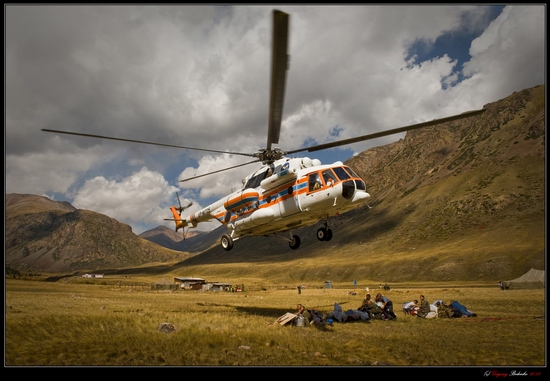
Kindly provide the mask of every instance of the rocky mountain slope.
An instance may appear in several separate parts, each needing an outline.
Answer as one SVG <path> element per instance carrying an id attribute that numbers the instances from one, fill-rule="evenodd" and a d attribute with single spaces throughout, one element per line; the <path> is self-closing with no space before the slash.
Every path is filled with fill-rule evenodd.
<path id="1" fill-rule="evenodd" d="M 139 266 L 147 263 L 168 261 L 182 257 L 178 253 L 165 249 L 138 237 L 133 233 L 130 227 L 104 215 L 90 211 L 77 209 L 65 202 L 56 202 L 41 196 L 31 195 L 7 194 L 6 198 L 5 245 L 5 260 L 6 266 L 20 271 L 65 272 L 113 267 Z"/>
<path id="2" fill-rule="evenodd" d="M 200 252 L 205 250 L 212 244 L 213 240 L 218 240 L 221 236 L 221 234 L 214 234 L 215 237 L 211 234 L 207 232 L 199 231 L 192 229 L 185 229 L 185 240 L 183 237 L 183 233 L 181 230 L 178 232 L 165 226 L 160 226 L 158 227 L 139 234 L 140 237 L 164 247 L 174 250 L 186 252 Z"/>
<path id="3" fill-rule="evenodd" d="M 302 239 L 302 245 L 298 251 L 291 251 L 284 241 L 270 240 L 263 237 L 250 237 L 237 241 L 233 250 L 227 253 L 217 246 L 185 261 L 185 265 L 197 266 L 218 263 L 234 264 L 239 262 L 276 263 L 281 272 L 286 271 L 295 278 L 308 279 L 330 275 L 334 280 L 344 276 L 349 279 L 376 276 L 394 282 L 421 278 L 434 280 L 457 279 L 485 279 L 489 277 L 507 279 L 520 275 L 532 267 L 543 269 L 545 265 L 545 87 L 540 86 L 515 93 L 504 99 L 485 106 L 486 111 L 480 116 L 409 132 L 405 138 L 388 145 L 370 149 L 346 161 L 365 180 L 372 199 L 369 205 L 330 220 L 334 238 L 329 242 L 318 242 L 314 234 L 320 225 L 295 231 Z M 284 262 L 292 261 L 288 267 Z"/>
<path id="4" fill-rule="evenodd" d="M 370 205 L 329 220 L 335 237 L 329 242 L 319 242 L 315 237 L 316 226 L 295 231 L 302 239 L 301 248 L 293 252 L 285 241 L 263 237 L 247 237 L 237 241 L 233 250 L 226 253 L 219 245 L 219 237 L 227 230 L 222 227 L 212 232 L 178 242 L 170 229 L 143 233 L 143 237 L 168 247 L 201 254 L 185 256 L 180 266 L 202 269 L 229 266 L 234 273 L 245 267 L 234 264 L 252 264 L 259 278 L 267 278 L 276 273 L 296 279 L 343 279 L 382 278 L 387 281 L 466 279 L 513 279 L 533 267 L 543 269 L 545 264 L 545 86 L 539 86 L 514 93 L 505 99 L 486 105 L 483 115 L 408 132 L 405 138 L 390 144 L 370 149 L 345 162 L 362 176 L 372 197 Z M 31 208 L 29 213 L 18 214 L 23 208 L 12 201 L 17 195 L 8 195 L 6 221 L 6 263 L 14 267 L 66 271 L 77 268 L 129 267 L 150 262 L 173 259 L 175 253 L 133 235 L 129 227 L 93 212 L 76 210 L 66 203 L 46 210 Z"/>

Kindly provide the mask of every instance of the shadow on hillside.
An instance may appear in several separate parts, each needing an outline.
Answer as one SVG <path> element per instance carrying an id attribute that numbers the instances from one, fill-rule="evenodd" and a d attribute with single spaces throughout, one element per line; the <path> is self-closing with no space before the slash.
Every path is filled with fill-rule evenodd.
<path id="1" fill-rule="evenodd" d="M 235 247 L 230 252 L 226 251 L 219 245 L 177 263 L 169 265 L 158 265 L 119 269 L 106 269 L 97 271 L 107 275 L 127 275 L 131 274 L 160 275 L 190 266 L 213 264 L 255 263 L 259 264 L 274 263 L 281 263 L 286 261 L 330 255 L 335 246 L 346 244 L 360 243 L 364 244 L 377 239 L 381 236 L 388 234 L 400 224 L 400 218 L 389 218 L 384 210 L 366 215 L 369 210 L 360 209 L 331 219 L 331 226 L 334 232 L 334 238 L 329 242 L 320 242 L 316 237 L 316 231 L 324 224 L 320 222 L 310 227 L 299 229 L 292 233 L 301 237 L 301 245 L 299 249 L 295 250 L 290 249 L 287 241 L 279 237 L 269 236 L 257 236 L 245 237 L 235 242 Z"/>
<path id="2" fill-rule="evenodd" d="M 44 280 L 44 281 L 49 282 L 56 282 L 64 278 L 66 278 L 76 276 L 80 273 L 77 272 L 75 273 L 66 275 L 54 276 L 49 277 Z"/>
<path id="3" fill-rule="evenodd" d="M 174 265 L 164 265 L 148 266 L 131 268 L 117 269 L 105 269 L 97 270 L 97 272 L 106 275 L 131 275 L 135 274 L 152 275 L 162 275 L 174 270 L 174 269 L 178 267 L 178 263 Z"/>
<path id="4" fill-rule="evenodd" d="M 320 242 L 316 237 L 316 232 L 324 224 L 320 222 L 312 226 L 293 231 L 292 234 L 297 235 L 301 238 L 301 246 L 296 250 L 290 249 L 287 241 L 280 237 L 268 236 L 257 236 L 245 237 L 235 242 L 234 248 L 228 252 L 218 245 L 179 263 L 178 266 L 192 266 L 209 264 L 262 263 L 277 263 L 292 260 L 320 257 L 331 254 L 334 246 L 352 244 L 364 244 L 377 239 L 381 236 L 388 234 L 400 224 L 401 217 L 389 217 L 386 211 L 382 210 L 375 214 L 364 208 L 330 219 L 330 226 L 333 233 L 333 240 Z M 286 237 L 289 232 L 280 235 Z M 402 213 L 403 218 L 408 213 Z"/>

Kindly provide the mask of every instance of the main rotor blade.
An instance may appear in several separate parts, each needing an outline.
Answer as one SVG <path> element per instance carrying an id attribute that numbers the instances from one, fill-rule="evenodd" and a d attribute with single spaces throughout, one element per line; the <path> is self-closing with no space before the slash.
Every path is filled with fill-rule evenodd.
<path id="1" fill-rule="evenodd" d="M 42 131 L 63 134 L 81 136 L 85 137 L 98 138 L 112 140 L 144 144 L 167 147 L 178 148 L 193 150 L 209 152 L 228 154 L 238 155 L 250 157 L 254 157 L 254 154 L 250 154 L 244 153 L 216 150 L 199 148 L 160 143 L 151 142 L 129 139 L 112 137 L 80 133 L 63 131 L 47 129 L 42 129 Z"/>
<path id="2" fill-rule="evenodd" d="M 180 181 L 180 182 L 184 182 L 192 180 L 210 175 L 221 172 L 236 168 L 250 164 L 260 162 L 260 160 L 256 160 L 249 162 L 240 164 L 235 166 L 230 167 L 215 171 L 196 176 L 189 178 L 181 180 Z"/>
<path id="3" fill-rule="evenodd" d="M 273 10 L 273 31 L 271 75 L 271 87 L 268 131 L 267 150 L 270 150 L 272 144 L 277 144 L 279 140 L 283 109 L 286 77 L 286 72 L 288 68 L 289 57 L 287 52 L 288 42 L 288 33 L 289 15 L 278 10 Z"/>
<path id="4" fill-rule="evenodd" d="M 309 147 L 285 152 L 291 154 L 304 151 L 312 152 L 336 147 L 354 143 L 377 138 L 385 136 L 399 133 L 421 128 L 445 123 L 456 120 L 481 114 L 486 110 L 485 109 L 470 111 L 457 115 L 411 125 L 365 135 L 357 137 Z"/>

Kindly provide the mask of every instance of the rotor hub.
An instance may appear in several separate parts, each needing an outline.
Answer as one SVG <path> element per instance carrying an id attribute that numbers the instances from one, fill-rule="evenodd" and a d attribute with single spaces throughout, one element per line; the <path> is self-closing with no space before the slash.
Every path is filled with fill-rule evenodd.
<path id="1" fill-rule="evenodd" d="M 260 149 L 257 154 L 252 155 L 257 158 L 264 164 L 270 164 L 277 160 L 281 159 L 285 156 L 286 152 L 278 148 L 274 148 L 276 149 Z"/>

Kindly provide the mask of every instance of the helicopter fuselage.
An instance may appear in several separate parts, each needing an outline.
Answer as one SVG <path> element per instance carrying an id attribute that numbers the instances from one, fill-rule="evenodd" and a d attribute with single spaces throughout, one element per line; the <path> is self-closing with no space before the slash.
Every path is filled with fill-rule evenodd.
<path id="1" fill-rule="evenodd" d="M 367 192 L 365 182 L 352 170 L 341 162 L 337 162 L 330 165 L 322 165 L 319 160 L 306 158 L 283 158 L 261 168 L 243 180 L 242 188 L 196 212 L 183 219 L 177 214 L 177 210 L 172 209 L 176 222 L 176 230 L 185 227 L 195 227 L 202 222 L 217 220 L 228 227 L 230 240 L 234 241 L 243 236 L 256 235 L 266 235 L 285 232 L 302 227 L 312 225 L 321 220 L 325 221 L 325 233 L 329 232 L 327 222 L 329 217 L 338 215 L 364 204 L 371 197 Z"/>

